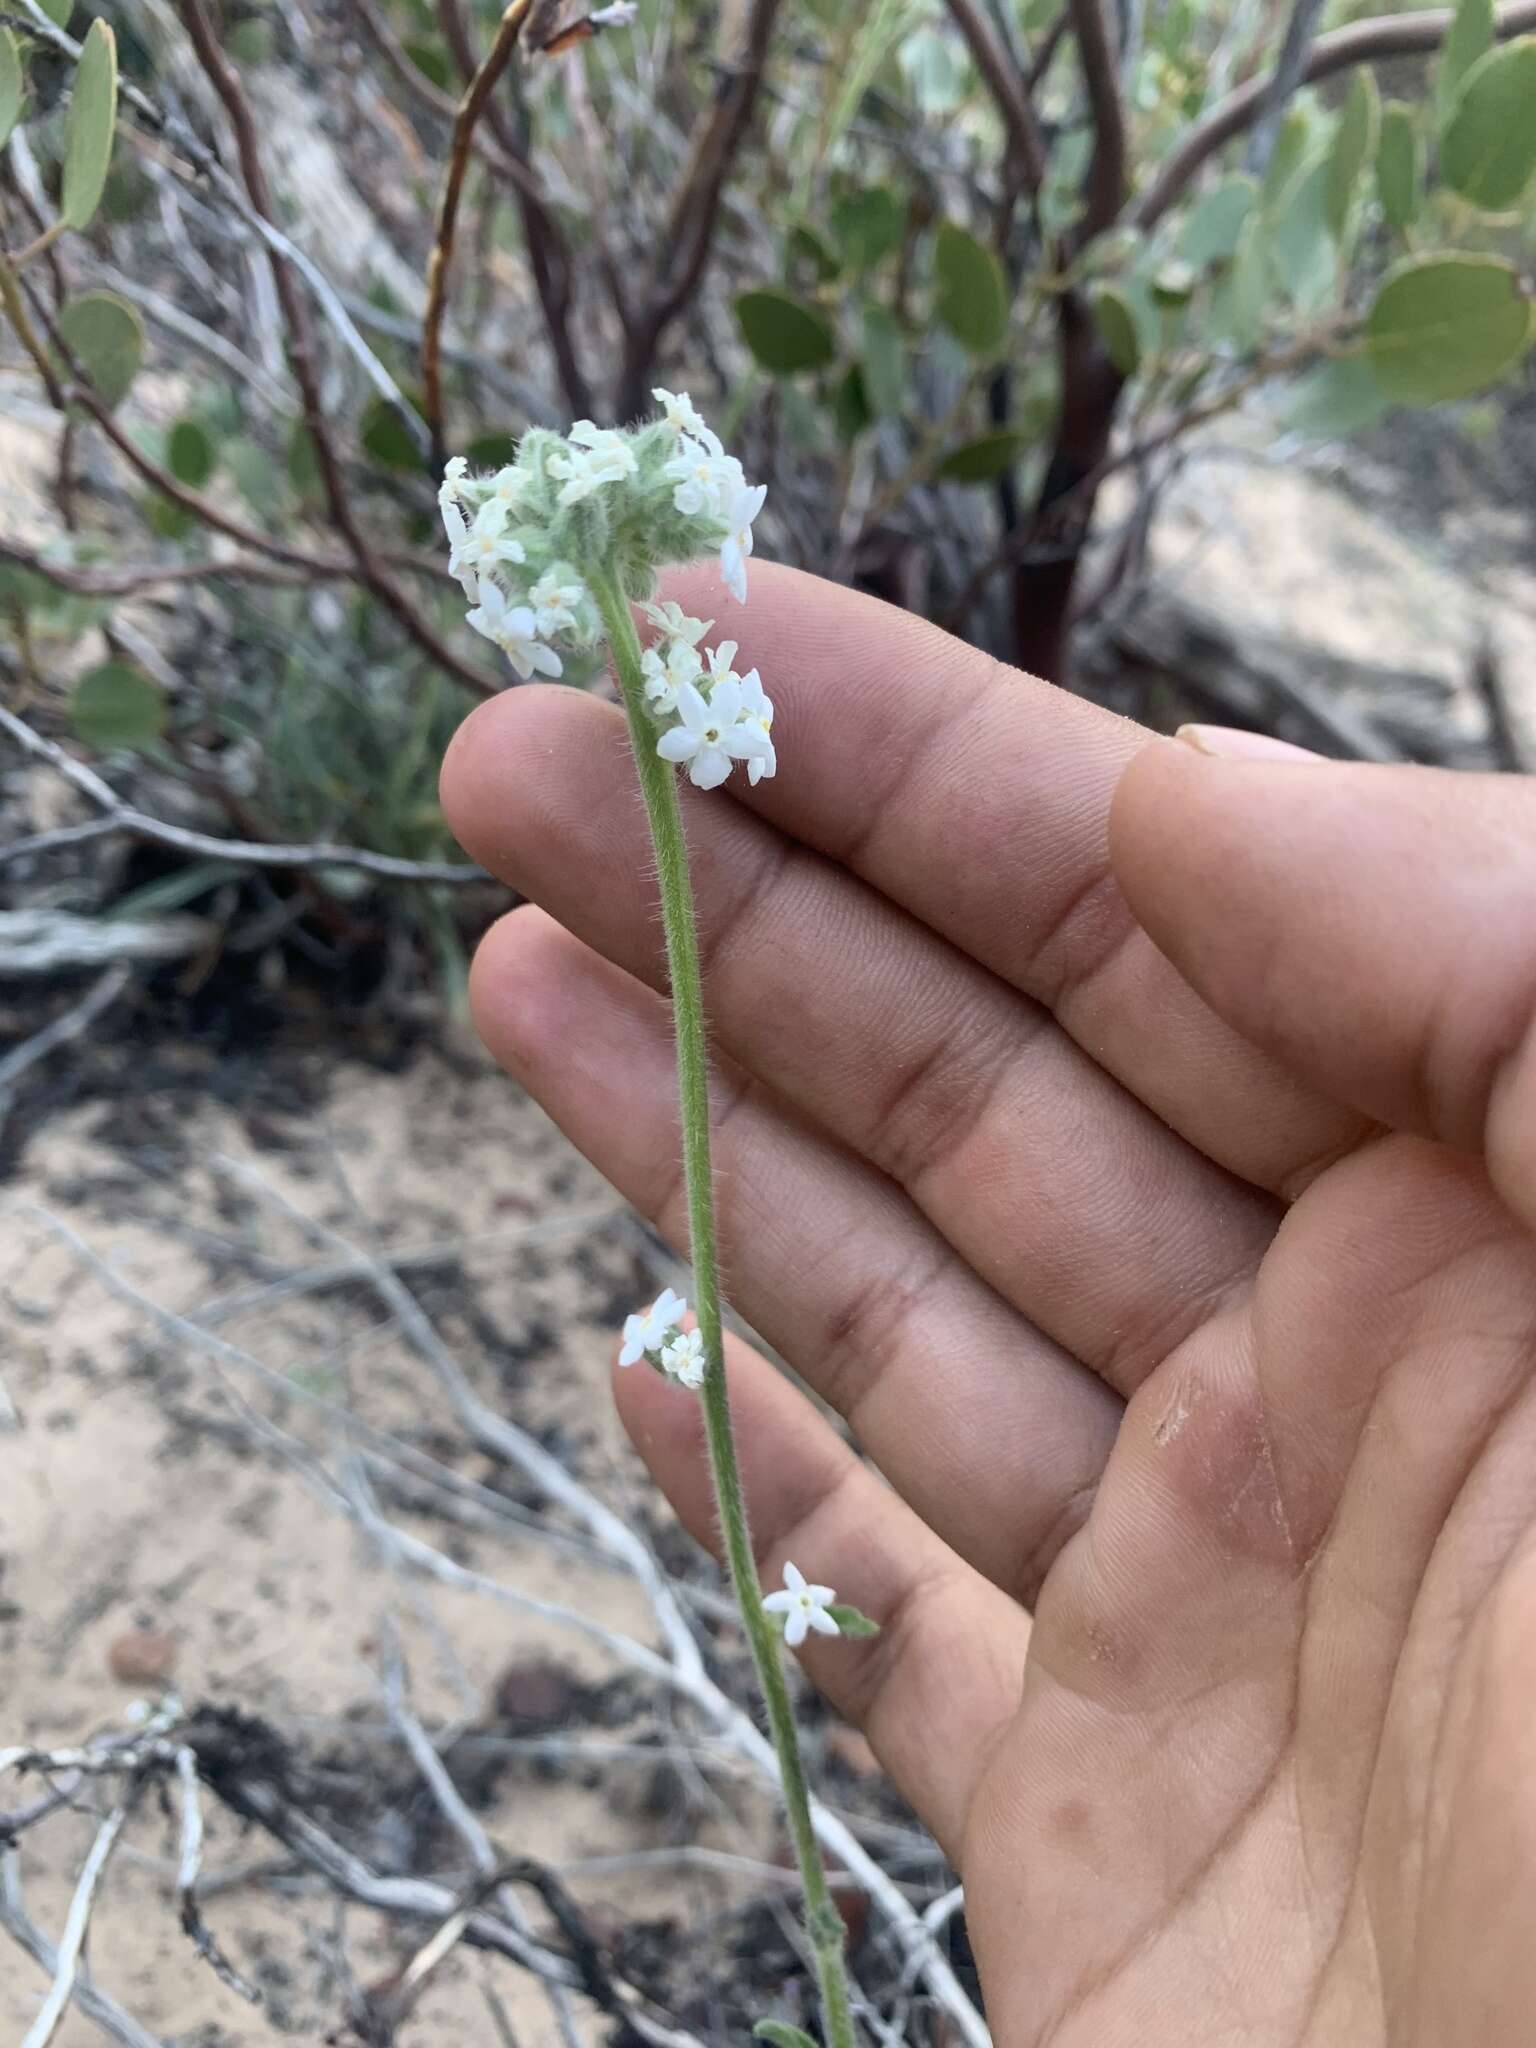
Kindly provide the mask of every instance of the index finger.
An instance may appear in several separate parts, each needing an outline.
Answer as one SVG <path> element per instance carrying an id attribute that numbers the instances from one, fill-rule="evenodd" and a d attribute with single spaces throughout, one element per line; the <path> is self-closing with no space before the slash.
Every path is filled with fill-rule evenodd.
<path id="1" fill-rule="evenodd" d="M 790 568 L 753 563 L 749 605 L 736 605 L 712 568 L 694 567 L 667 578 L 667 594 L 741 644 L 737 667 L 757 666 L 775 705 L 780 774 L 750 789 L 733 777 L 731 793 L 782 828 L 839 861 L 1054 1013 L 1063 1027 L 1100 1065 L 1201 1151 L 1256 1185 L 1287 1195 L 1360 1136 L 1363 1119 L 1302 1084 L 1217 1018 L 1137 925 L 1110 872 L 1107 826 L 1110 799 L 1125 765 L 1151 737 L 1144 728 L 1002 664 L 911 614 Z"/>

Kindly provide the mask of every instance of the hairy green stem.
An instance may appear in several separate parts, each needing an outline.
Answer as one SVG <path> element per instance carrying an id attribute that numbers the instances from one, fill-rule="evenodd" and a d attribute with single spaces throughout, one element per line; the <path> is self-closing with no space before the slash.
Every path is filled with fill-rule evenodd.
<path id="1" fill-rule="evenodd" d="M 656 856 L 673 1004 L 686 1192 L 697 1316 L 707 1361 L 702 1400 L 711 1467 L 728 1569 L 763 1695 L 805 1899 L 806 1919 L 824 2013 L 827 2048 L 856 2048 L 845 1967 L 843 1922 L 833 1901 L 813 1829 L 806 1779 L 776 1630 L 765 1608 L 751 1543 L 733 1433 L 724 1363 L 710 1143 L 706 1027 L 693 895 L 675 769 L 656 754 L 654 729 L 645 705 L 638 635 L 616 576 L 588 574 L 614 659 Z"/>

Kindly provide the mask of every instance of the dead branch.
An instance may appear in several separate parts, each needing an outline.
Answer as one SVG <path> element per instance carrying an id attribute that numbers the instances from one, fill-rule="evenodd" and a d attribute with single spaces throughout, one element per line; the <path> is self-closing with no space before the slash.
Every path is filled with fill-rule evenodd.
<path id="1" fill-rule="evenodd" d="M 57 1975 L 61 1954 L 24 1911 L 18 1856 L 13 1847 L 0 1851 L 0 1925 L 41 1968 Z M 167 2044 L 151 2034 L 120 2005 L 83 1978 L 72 1985 L 72 1998 L 82 2013 L 123 2048 L 167 2048 Z"/>
<path id="2" fill-rule="evenodd" d="M 468 863 L 416 862 L 357 848 L 324 844 L 288 845 L 221 838 L 158 820 L 127 803 L 96 773 L 0 705 L 0 727 L 31 757 L 45 761 L 109 818 L 112 829 L 201 858 L 227 859 L 254 867 L 305 870 L 332 868 L 360 871 L 384 880 L 454 885 L 490 880 L 483 870 Z M 59 836 L 43 834 L 0 850 L 0 864 L 20 850 L 38 851 L 40 845 Z M 59 832 L 82 837 L 75 827 L 64 827 Z"/>

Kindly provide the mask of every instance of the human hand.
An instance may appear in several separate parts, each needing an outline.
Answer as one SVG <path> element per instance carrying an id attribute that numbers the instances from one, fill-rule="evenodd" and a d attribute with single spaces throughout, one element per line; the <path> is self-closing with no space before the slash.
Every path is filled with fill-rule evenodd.
<path id="1" fill-rule="evenodd" d="M 764 1577 L 790 1557 L 885 1624 L 873 1642 L 807 1643 L 805 1667 L 871 1742 L 956 1862 L 999 2046 L 1526 2043 L 1536 2002 L 1536 1948 L 1527 1935 L 1536 1832 L 1536 789 L 1516 780 L 1282 760 L 1204 758 L 997 665 L 912 618 L 793 572 L 755 565 L 751 610 L 727 618 L 778 705 L 779 778 L 696 802 L 684 791 L 719 1072 L 715 1136 L 725 1277 L 732 1302 L 844 1417 L 890 1487 L 747 1345 L 728 1351 L 744 1470 Z M 464 847 L 529 897 L 481 946 L 471 992 L 489 1046 L 605 1173 L 676 1241 L 683 1235 L 669 1023 L 649 852 L 619 711 L 576 691 L 514 690 L 473 713 L 450 750 L 444 800 Z M 689 1528 L 713 1533 L 697 1400 L 644 1372 L 617 1383 L 628 1429 Z M 695 613 L 727 610 L 714 577 L 693 573 L 668 587 Z"/>

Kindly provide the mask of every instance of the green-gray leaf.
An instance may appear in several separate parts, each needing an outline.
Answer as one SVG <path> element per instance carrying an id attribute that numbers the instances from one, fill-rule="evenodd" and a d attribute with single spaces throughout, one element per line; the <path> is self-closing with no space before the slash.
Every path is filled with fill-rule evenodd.
<path id="1" fill-rule="evenodd" d="M 1375 422 L 1390 404 L 1367 358 L 1358 355 L 1325 361 L 1298 380 L 1283 420 L 1287 429 L 1317 438 L 1338 438 Z"/>
<path id="2" fill-rule="evenodd" d="M 1275 274 L 1289 300 L 1303 314 L 1319 311 L 1338 284 L 1338 253 L 1327 213 L 1332 160 L 1324 156 L 1315 159 L 1297 174 L 1279 206 L 1275 219 L 1271 251 Z"/>
<path id="3" fill-rule="evenodd" d="M 852 1605 L 837 1603 L 829 1606 L 827 1610 L 843 1635 L 852 1638 L 870 1638 L 880 1633 L 880 1625 Z"/>
<path id="4" fill-rule="evenodd" d="M 900 199 L 887 187 L 875 186 L 845 196 L 832 205 L 828 224 L 851 269 L 858 274 L 874 266 L 901 243 L 905 216 Z"/>
<path id="5" fill-rule="evenodd" d="M 201 489 L 214 471 L 216 457 L 212 439 L 201 423 L 193 418 L 183 418 L 174 424 L 167 438 L 166 451 L 167 466 L 178 481 L 194 489 Z"/>
<path id="6" fill-rule="evenodd" d="M 836 338 L 830 325 L 819 312 L 784 292 L 771 289 L 758 289 L 739 294 L 734 309 L 746 344 L 759 364 L 774 375 L 788 375 L 820 368 L 832 361 L 836 353 Z"/>
<path id="7" fill-rule="evenodd" d="M 1350 221 L 1360 177 L 1376 151 L 1380 122 L 1380 99 L 1372 72 L 1364 66 L 1357 69 L 1341 115 L 1330 156 L 1326 196 L 1326 217 L 1336 239 L 1343 243 Z"/>
<path id="8" fill-rule="evenodd" d="M 163 693 L 153 680 L 123 662 L 108 662 L 89 671 L 78 680 L 71 696 L 69 714 L 75 734 L 88 745 L 104 750 L 146 747 L 164 731 L 168 711 Z"/>
<path id="9" fill-rule="evenodd" d="M 1435 78 L 1435 103 L 1442 127 L 1453 109 L 1463 80 L 1473 65 L 1493 46 L 1493 17 L 1492 0 L 1459 0 L 1440 55 Z"/>
<path id="10" fill-rule="evenodd" d="M 58 317 L 58 333 L 93 389 L 108 408 L 115 408 L 127 392 L 142 360 L 145 330 L 136 309 L 112 292 L 101 290 L 89 292 L 67 302 Z"/>
<path id="11" fill-rule="evenodd" d="M 942 480 L 962 483 L 983 484 L 994 481 L 1012 467 L 1029 442 L 1029 436 L 1012 429 L 1002 429 L 971 439 L 950 449 L 937 464 L 936 475 Z"/>
<path id="12" fill-rule="evenodd" d="M 1216 186 L 1194 206 L 1185 224 L 1180 246 L 1185 260 L 1198 268 L 1229 261 L 1234 254 L 1244 226 L 1256 202 L 1259 188 L 1253 178 L 1239 173 Z"/>
<path id="13" fill-rule="evenodd" d="M 864 309 L 862 324 L 863 340 L 862 361 L 865 384 L 870 404 L 877 415 L 895 415 L 900 413 L 905 395 L 905 345 L 899 324 L 889 312 L 872 304 Z"/>
<path id="14" fill-rule="evenodd" d="M 1008 302 L 1006 278 L 995 255 L 966 231 L 947 221 L 940 225 L 935 243 L 936 315 L 943 325 L 972 355 L 985 359 L 998 353 L 1007 332 Z"/>
<path id="15" fill-rule="evenodd" d="M 1536 169 L 1536 37 L 1524 37 L 1502 49 L 1489 51 L 1466 73 L 1440 148 L 1440 172 L 1446 184 L 1483 211 L 1500 212 L 1516 206 Z"/>
<path id="16" fill-rule="evenodd" d="M 1113 285 L 1098 286 L 1092 295 L 1091 310 L 1101 338 L 1115 368 L 1128 377 L 1136 373 L 1141 358 L 1141 343 L 1131 303 L 1125 294 Z"/>
<path id="17" fill-rule="evenodd" d="M 66 28 L 73 10 L 74 0 L 37 0 L 42 10 L 55 27 Z"/>
<path id="18" fill-rule="evenodd" d="M 834 426 L 841 440 L 850 444 L 873 423 L 874 415 L 867 390 L 864 372 L 858 363 L 850 365 L 836 383 L 832 393 L 831 406 Z"/>
<path id="19" fill-rule="evenodd" d="M 19 117 L 25 94 L 25 84 L 16 42 L 9 29 L 0 28 L 0 147 L 8 139 Z"/>
<path id="20" fill-rule="evenodd" d="M 1381 288 L 1366 322 L 1366 344 L 1377 379 L 1388 396 L 1401 402 L 1424 405 L 1473 394 L 1487 387 L 1522 356 L 1531 338 L 1531 309 L 1515 269 L 1496 258 L 1467 254 L 1450 254 L 1411 260 L 1392 272 Z"/>
<path id="21" fill-rule="evenodd" d="M 1268 295 L 1269 238 L 1265 219 L 1258 212 L 1252 215 L 1241 236 L 1229 269 L 1217 279 L 1213 288 L 1210 321 L 1215 332 L 1230 339 L 1242 350 L 1254 349 L 1262 338 Z"/>
<path id="22" fill-rule="evenodd" d="M 753 2027 L 754 2039 L 770 2044 L 768 2048 L 817 2048 L 810 2036 L 798 2027 L 777 2020 L 761 2020 Z"/>
<path id="23" fill-rule="evenodd" d="M 1398 230 L 1408 227 L 1418 214 L 1423 171 L 1422 146 L 1412 107 L 1402 102 L 1391 102 L 1383 109 L 1377 160 L 1377 187 L 1386 224 Z"/>
<path id="24" fill-rule="evenodd" d="M 79 230 L 88 226 L 102 197 L 113 146 L 117 92 L 117 61 L 114 31 L 99 17 L 91 23 L 78 60 L 67 121 L 60 212 L 67 226 Z"/>

